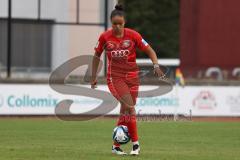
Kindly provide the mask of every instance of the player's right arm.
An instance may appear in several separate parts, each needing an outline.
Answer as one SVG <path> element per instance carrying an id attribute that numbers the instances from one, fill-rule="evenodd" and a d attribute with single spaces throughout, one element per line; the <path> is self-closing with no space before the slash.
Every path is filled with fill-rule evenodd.
<path id="1" fill-rule="evenodd" d="M 97 80 L 97 72 L 98 68 L 101 55 L 104 49 L 105 42 L 105 38 L 104 38 L 103 34 L 100 36 L 95 48 L 95 52 L 92 62 L 92 72 L 91 87 L 92 89 L 96 88 Z"/>
<path id="2" fill-rule="evenodd" d="M 92 89 L 96 88 L 97 80 L 97 72 L 99 64 L 100 58 L 100 57 L 99 53 L 95 52 L 92 62 L 92 72 L 91 87 Z"/>

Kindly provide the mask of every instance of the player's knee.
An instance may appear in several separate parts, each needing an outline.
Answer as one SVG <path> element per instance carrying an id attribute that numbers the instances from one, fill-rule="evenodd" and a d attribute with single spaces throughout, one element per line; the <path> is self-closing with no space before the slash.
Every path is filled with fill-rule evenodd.
<path id="1" fill-rule="evenodd" d="M 133 106 L 129 108 L 129 114 L 131 115 L 135 115 L 136 113 L 135 107 Z"/>
<path id="2" fill-rule="evenodd" d="M 129 109 L 129 108 L 134 107 L 134 103 L 131 101 L 123 101 L 121 102 L 121 106 L 122 106 Z"/>

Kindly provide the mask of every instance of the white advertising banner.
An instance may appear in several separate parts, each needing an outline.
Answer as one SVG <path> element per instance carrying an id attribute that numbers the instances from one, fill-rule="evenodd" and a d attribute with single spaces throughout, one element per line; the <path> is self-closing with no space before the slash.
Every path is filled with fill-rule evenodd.
<path id="1" fill-rule="evenodd" d="M 187 86 L 185 87 L 176 87 L 170 92 L 162 96 L 143 98 L 138 98 L 136 108 L 137 113 L 141 115 L 148 114 L 178 114 L 189 115 L 191 110 L 192 116 L 240 116 L 240 87 L 232 86 Z M 103 100 L 81 96 L 65 95 L 57 92 L 50 88 L 49 85 L 40 85 L 36 84 L 32 85 L 12 84 L 0 84 L 0 115 L 54 115 L 56 106 L 60 101 L 68 99 L 75 101 L 71 106 L 70 111 L 74 114 L 83 113 L 91 110 L 99 106 Z M 157 87 L 155 86 L 141 86 L 139 90 L 150 90 Z M 118 105 L 115 109 L 107 114 L 118 114 L 120 105 Z M 106 85 L 98 86 L 98 90 L 109 91 Z"/>

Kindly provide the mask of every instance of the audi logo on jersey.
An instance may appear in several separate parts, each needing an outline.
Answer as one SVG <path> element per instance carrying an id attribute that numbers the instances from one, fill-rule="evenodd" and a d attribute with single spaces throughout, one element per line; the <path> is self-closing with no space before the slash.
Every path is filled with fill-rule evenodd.
<path id="1" fill-rule="evenodd" d="M 113 50 L 115 51 L 111 51 L 111 56 L 114 57 L 127 57 L 130 53 L 130 51 L 128 50 Z"/>

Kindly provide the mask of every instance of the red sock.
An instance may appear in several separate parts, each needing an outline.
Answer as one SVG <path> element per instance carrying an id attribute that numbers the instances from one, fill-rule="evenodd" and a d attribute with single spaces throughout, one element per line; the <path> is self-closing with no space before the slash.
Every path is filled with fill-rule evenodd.
<path id="1" fill-rule="evenodd" d="M 138 141 L 137 125 L 136 115 L 128 115 L 128 119 L 127 117 L 128 121 L 128 124 L 127 122 L 128 129 L 132 142 L 134 142 Z"/>
<path id="2" fill-rule="evenodd" d="M 124 115 L 120 115 L 119 120 L 118 118 L 117 126 L 122 125 L 128 126 L 127 125 L 126 116 Z M 113 145 L 116 147 L 120 147 L 120 143 L 119 145 L 118 143 L 114 141 Z"/>
<path id="3" fill-rule="evenodd" d="M 123 125 L 127 126 L 126 119 L 126 115 L 121 114 L 118 120 L 117 125 L 117 126 L 122 125 Z"/>

